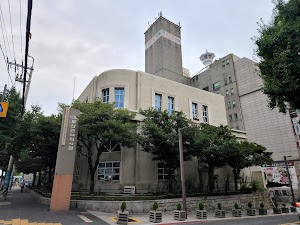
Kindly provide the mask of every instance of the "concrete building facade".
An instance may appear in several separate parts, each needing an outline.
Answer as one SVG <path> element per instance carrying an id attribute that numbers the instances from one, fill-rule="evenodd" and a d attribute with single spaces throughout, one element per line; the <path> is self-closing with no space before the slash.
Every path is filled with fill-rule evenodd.
<path id="1" fill-rule="evenodd" d="M 283 156 L 291 156 L 288 160 L 299 160 L 299 150 L 297 146 L 297 140 L 293 129 L 293 125 L 289 114 L 280 113 L 277 109 L 271 110 L 268 106 L 268 100 L 266 95 L 262 93 L 263 83 L 259 75 L 259 69 L 255 62 L 246 58 L 240 58 L 232 54 L 226 56 L 217 60 L 208 66 L 206 70 L 199 73 L 191 79 L 191 86 L 225 96 L 225 101 L 228 124 L 232 128 L 246 131 L 248 140 L 265 146 L 267 150 L 273 152 L 273 157 L 274 161 L 283 161 Z"/>
<path id="2" fill-rule="evenodd" d="M 142 123 L 144 117 L 138 113 L 140 109 L 157 108 L 157 96 L 160 96 L 160 104 L 161 110 L 170 110 L 170 100 L 174 101 L 172 110 L 181 111 L 185 113 L 187 117 L 196 123 L 201 123 L 205 122 L 216 126 L 223 125 L 227 125 L 226 112 L 223 96 L 208 92 L 177 82 L 147 73 L 139 71 L 124 70 L 120 69 L 107 71 L 94 78 L 78 98 L 81 102 L 90 102 L 97 98 L 103 101 L 115 102 L 124 108 L 137 113 L 136 120 L 137 123 Z M 118 147 L 111 151 L 106 152 L 101 155 L 98 170 L 95 176 L 95 190 L 101 189 L 101 191 L 110 192 L 123 192 L 124 186 L 135 186 L 136 192 L 142 192 L 157 191 L 164 187 L 167 176 L 164 169 L 156 162 L 152 160 L 152 155 L 144 151 L 138 145 L 132 148 Z M 74 189 L 80 182 L 87 190 L 89 183 L 89 177 L 87 159 L 79 154 L 76 160 L 74 180 Z M 197 158 L 185 163 L 186 179 L 195 182 L 199 182 L 199 164 Z M 239 138 L 245 139 L 245 132 L 238 132 Z M 105 175 L 113 176 L 113 180 L 106 180 Z M 192 108 L 198 106 L 197 114 L 197 118 Z M 119 98 L 121 92 L 122 98 Z M 219 171 L 220 174 L 225 171 Z"/>

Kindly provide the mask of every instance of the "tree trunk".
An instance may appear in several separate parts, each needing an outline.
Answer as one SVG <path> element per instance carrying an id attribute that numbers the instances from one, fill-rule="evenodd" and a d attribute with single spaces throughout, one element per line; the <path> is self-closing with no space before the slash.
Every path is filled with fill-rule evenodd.
<path id="1" fill-rule="evenodd" d="M 39 173 L 38 182 L 38 187 L 42 186 L 41 185 L 41 181 L 42 171 L 37 172 Z"/>
<path id="2" fill-rule="evenodd" d="M 94 176 L 95 174 L 95 170 L 90 170 L 90 194 L 93 194 L 94 192 L 95 180 Z"/>
<path id="3" fill-rule="evenodd" d="M 51 168 L 49 166 L 48 175 L 48 182 L 50 186 L 51 183 Z"/>
<path id="4" fill-rule="evenodd" d="M 239 173 L 241 172 L 237 171 L 239 170 L 233 169 L 234 180 L 235 186 L 235 192 L 239 191 L 238 190 L 238 183 Z"/>
<path id="5" fill-rule="evenodd" d="M 213 167 L 209 166 L 208 169 L 209 183 L 209 193 L 212 193 L 214 190 L 214 171 Z"/>
<path id="6" fill-rule="evenodd" d="M 172 174 L 170 169 L 169 168 L 168 179 L 168 191 L 169 193 L 173 193 L 173 189 L 172 176 L 173 172 Z"/>
<path id="7" fill-rule="evenodd" d="M 36 186 L 35 185 L 35 183 L 37 172 L 34 172 L 33 174 L 33 178 L 32 187 Z"/>

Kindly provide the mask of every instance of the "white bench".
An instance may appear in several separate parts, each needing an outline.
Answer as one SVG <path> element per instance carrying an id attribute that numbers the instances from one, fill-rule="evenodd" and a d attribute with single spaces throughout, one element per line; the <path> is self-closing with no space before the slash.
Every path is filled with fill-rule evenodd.
<path id="1" fill-rule="evenodd" d="M 124 190 L 123 193 L 126 194 L 135 194 L 135 186 L 124 186 Z"/>

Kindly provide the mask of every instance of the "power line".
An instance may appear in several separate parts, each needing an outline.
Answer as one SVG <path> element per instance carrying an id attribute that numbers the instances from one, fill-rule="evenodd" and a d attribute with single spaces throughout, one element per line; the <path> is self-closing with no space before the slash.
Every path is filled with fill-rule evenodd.
<path id="1" fill-rule="evenodd" d="M 6 38 L 7 42 L 10 55 L 11 58 L 13 58 L 11 52 L 11 50 L 7 35 L 7 33 L 4 19 L 2 11 L 1 4 L 0 5 L 0 15 L 2 20 L 1 21 L 1 26 L 3 22 L 3 25 L 4 31 Z"/>
<path id="2" fill-rule="evenodd" d="M 0 21 L 2 34 L 4 43 L 5 51 L 7 57 L 7 53 L 6 42 L 3 30 L 2 20 L 0 16 Z"/>
<path id="3" fill-rule="evenodd" d="M 10 74 L 8 69 L 8 65 L 3 51 L 1 44 L 0 43 L 0 48 L 4 58 L 4 60 L 6 64 L 7 71 L 12 84 L 13 86 L 13 82 Z"/>
<path id="4" fill-rule="evenodd" d="M 22 62 L 23 60 L 23 56 L 22 45 L 23 47 L 22 40 L 22 30 L 21 23 L 22 25 L 21 12 L 22 11 L 21 4 L 21 0 L 19 0 L 20 8 L 20 27 L 21 41 L 21 48 Z"/>
<path id="5" fill-rule="evenodd" d="M 11 34 L 13 47 L 14 59 L 16 59 L 15 55 L 14 42 L 12 29 L 11 16 L 10 4 L 10 0 L 8 0 L 9 10 L 10 20 Z"/>

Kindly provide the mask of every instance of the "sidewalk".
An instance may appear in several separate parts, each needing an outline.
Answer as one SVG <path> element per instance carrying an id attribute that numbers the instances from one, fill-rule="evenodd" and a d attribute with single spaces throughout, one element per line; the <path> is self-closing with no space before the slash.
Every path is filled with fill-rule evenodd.
<path id="1" fill-rule="evenodd" d="M 280 217 L 284 216 L 295 215 L 295 213 L 277 214 L 273 214 L 273 210 L 271 209 L 272 210 L 268 210 L 268 215 L 258 215 L 258 211 L 256 215 L 257 216 L 247 216 L 246 211 L 242 211 L 242 217 L 232 217 L 232 212 L 229 210 L 226 211 L 226 217 L 224 218 L 216 218 L 213 211 L 208 212 L 207 219 L 196 219 L 196 211 L 192 211 L 188 212 L 188 219 L 184 221 L 180 221 L 174 220 L 174 216 L 173 212 L 167 213 L 163 213 L 162 219 L 162 223 L 153 223 L 149 222 L 149 215 L 147 214 L 131 214 L 128 216 L 137 222 L 134 222 L 128 223 L 133 225 L 135 224 L 139 225 L 152 224 L 161 224 L 159 225 L 168 224 L 193 224 L 201 222 L 218 221 L 230 220 L 245 219 L 261 218 L 278 216 Z M 112 225 L 116 225 L 116 221 L 117 213 L 106 213 L 94 211 L 88 211 L 88 212 L 106 222 Z"/>
<path id="2" fill-rule="evenodd" d="M 0 202 L 0 225 L 3 221 L 12 221 L 13 219 L 28 220 L 29 224 L 34 222 L 44 224 L 53 223 L 65 225 L 86 225 L 88 220 L 91 225 L 95 224 L 100 225 L 107 225 L 107 223 L 83 210 L 73 209 L 67 212 L 57 212 L 49 211 L 49 206 L 40 204 L 34 200 L 29 190 L 26 188 L 22 194 L 19 187 L 13 187 L 13 189 L 8 192 L 7 200 Z M 5 223 L 8 224 L 13 224 L 11 223 Z"/>

